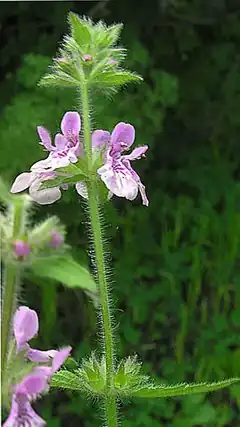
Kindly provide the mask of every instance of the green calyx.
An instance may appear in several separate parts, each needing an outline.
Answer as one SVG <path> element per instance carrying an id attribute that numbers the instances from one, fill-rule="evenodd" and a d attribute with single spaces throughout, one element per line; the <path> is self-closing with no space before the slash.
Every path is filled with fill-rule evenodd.
<path id="1" fill-rule="evenodd" d="M 122 24 L 116 24 L 108 27 L 101 21 L 95 24 L 89 19 L 80 17 L 73 13 L 69 13 L 70 35 L 65 36 L 57 58 L 54 59 L 53 65 L 50 73 L 44 76 L 40 82 L 41 86 L 70 87 L 74 87 L 78 88 L 87 82 L 90 87 L 97 87 L 108 92 L 128 83 L 140 81 L 143 79 L 135 73 L 129 71 L 122 68 L 122 62 L 126 55 L 126 50 L 116 45 L 122 28 Z"/>
<path id="2" fill-rule="evenodd" d="M 4 407 L 9 408 L 11 403 L 12 387 L 17 384 L 20 384 L 25 377 L 30 374 L 33 369 L 36 365 L 36 364 L 26 360 L 24 351 L 16 353 L 16 345 L 15 340 L 11 340 L 13 341 L 9 344 L 9 350 L 4 370 L 2 373 L 2 403 Z"/>

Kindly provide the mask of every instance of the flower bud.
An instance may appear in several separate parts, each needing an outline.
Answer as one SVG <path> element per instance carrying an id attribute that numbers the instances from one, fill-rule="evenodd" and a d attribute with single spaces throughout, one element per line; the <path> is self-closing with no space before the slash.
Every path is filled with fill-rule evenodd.
<path id="1" fill-rule="evenodd" d="M 60 232 L 54 231 L 52 233 L 51 231 L 51 236 L 50 245 L 51 247 L 56 248 L 60 247 L 64 242 L 64 237 Z"/>
<path id="2" fill-rule="evenodd" d="M 54 58 L 56 62 L 60 62 L 67 63 L 67 58 L 65 57 L 56 57 L 58 58 Z"/>
<path id="3" fill-rule="evenodd" d="M 117 62 L 114 58 L 110 58 L 107 62 L 108 65 L 113 65 L 111 66 L 117 65 L 118 61 Z"/>
<path id="4" fill-rule="evenodd" d="M 86 54 L 82 56 L 82 60 L 86 62 L 92 61 L 93 59 L 92 55 Z"/>
<path id="5" fill-rule="evenodd" d="M 20 257 L 26 257 L 30 254 L 31 250 L 29 245 L 25 242 L 22 240 L 16 240 L 14 243 L 14 251 L 15 255 L 19 258 Z"/>

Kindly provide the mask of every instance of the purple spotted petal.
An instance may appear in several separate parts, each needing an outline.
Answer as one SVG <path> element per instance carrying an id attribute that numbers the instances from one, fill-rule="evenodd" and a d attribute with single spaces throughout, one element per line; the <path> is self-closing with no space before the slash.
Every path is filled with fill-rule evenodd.
<path id="1" fill-rule="evenodd" d="M 37 176 L 33 173 L 31 172 L 27 172 L 19 175 L 15 180 L 11 188 L 11 193 L 17 193 L 23 191 L 29 187 L 34 181 L 36 177 Z"/>
<path id="2" fill-rule="evenodd" d="M 18 347 L 25 344 L 30 340 L 37 334 L 39 326 L 38 317 L 36 311 L 32 310 L 25 306 L 20 306 L 17 310 L 14 316 L 13 323 L 14 334 Z"/>
<path id="3" fill-rule="evenodd" d="M 142 198 L 142 201 L 143 205 L 148 206 L 149 204 L 149 202 L 146 195 L 145 186 L 143 185 L 139 176 L 132 167 L 130 161 L 126 158 L 129 156 L 122 156 L 122 161 L 124 165 L 131 175 L 132 177 L 136 182 Z"/>
<path id="4" fill-rule="evenodd" d="M 32 198 L 35 201 L 39 204 L 44 205 L 53 203 L 61 198 L 61 192 L 59 188 L 57 187 L 49 188 L 41 190 L 39 190 L 39 189 L 41 185 L 42 181 L 38 180 L 34 180 L 36 181 L 30 186 L 29 190 L 29 194 Z"/>
<path id="5" fill-rule="evenodd" d="M 144 146 L 138 147 L 133 150 L 130 154 L 122 156 L 126 159 L 130 160 L 130 161 L 134 160 L 139 159 L 145 154 L 148 149 L 148 146 L 146 145 Z"/>
<path id="6" fill-rule="evenodd" d="M 40 144 L 44 146 L 48 151 L 52 151 L 54 148 L 52 144 L 50 135 L 48 131 L 43 127 L 42 126 L 38 126 L 37 129 L 39 136 L 41 140 Z"/>
<path id="7" fill-rule="evenodd" d="M 109 143 L 110 139 L 110 133 L 106 131 L 102 130 L 97 130 L 92 133 L 92 147 L 93 149 L 102 148 L 104 145 L 105 144 L 107 145 Z"/>
<path id="8" fill-rule="evenodd" d="M 136 198 L 138 191 L 138 185 L 136 181 L 132 177 L 128 170 L 124 166 L 120 164 L 118 168 L 119 169 L 115 168 L 115 169 L 107 164 L 98 170 L 98 174 L 99 174 L 102 180 L 110 191 L 111 192 L 119 197 L 124 197 L 128 199 L 128 200 L 132 200 Z"/>
<path id="9" fill-rule="evenodd" d="M 78 135 L 80 131 L 81 127 L 81 120 L 79 114 L 76 112 L 66 112 L 64 116 L 61 123 L 61 129 L 64 136 L 68 136 L 69 134 Z"/>
<path id="10" fill-rule="evenodd" d="M 135 137 L 135 130 L 133 126 L 132 125 L 121 122 L 115 126 L 115 127 L 111 135 L 111 142 L 114 151 L 123 151 L 129 149 L 132 144 L 133 144 Z"/>
<path id="11" fill-rule="evenodd" d="M 70 346 L 68 346 L 56 352 L 56 353 L 53 359 L 52 366 L 52 372 L 55 373 L 62 365 L 68 357 L 72 349 Z"/>

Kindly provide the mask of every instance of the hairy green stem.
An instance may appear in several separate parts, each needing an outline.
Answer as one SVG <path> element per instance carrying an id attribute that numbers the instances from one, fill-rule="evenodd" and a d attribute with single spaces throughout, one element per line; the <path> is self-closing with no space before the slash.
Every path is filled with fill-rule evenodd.
<path id="1" fill-rule="evenodd" d="M 4 267 L 4 287 L 3 291 L 2 312 L 2 320 L 1 341 L 2 355 L 1 359 L 2 371 L 4 374 L 4 370 L 7 359 L 8 347 L 9 339 L 11 335 L 12 321 L 13 314 L 16 306 L 17 293 L 18 289 L 19 279 L 20 273 L 20 269 L 18 265 L 13 263 L 11 259 L 8 260 L 10 261 L 6 260 Z M 25 201 L 24 197 L 19 197 L 13 202 L 12 211 L 13 218 L 12 225 L 12 237 L 13 241 L 23 232 L 24 222 Z"/>
<path id="2" fill-rule="evenodd" d="M 91 134 L 88 93 L 87 84 L 82 89 L 83 128 L 84 134 L 85 149 L 88 160 L 88 169 L 89 173 L 88 182 L 88 201 L 93 238 L 95 255 L 95 259 L 97 270 L 97 276 L 100 294 L 101 312 L 102 324 L 104 343 L 104 350 L 106 361 L 106 385 L 105 408 L 108 427 L 117 427 L 117 406 L 116 397 L 112 394 L 114 370 L 114 348 L 112 328 L 110 308 L 109 292 L 108 287 L 106 269 L 104 255 L 103 238 L 100 217 L 100 208 L 98 200 L 98 186 L 96 178 L 92 172 L 92 159 Z"/>

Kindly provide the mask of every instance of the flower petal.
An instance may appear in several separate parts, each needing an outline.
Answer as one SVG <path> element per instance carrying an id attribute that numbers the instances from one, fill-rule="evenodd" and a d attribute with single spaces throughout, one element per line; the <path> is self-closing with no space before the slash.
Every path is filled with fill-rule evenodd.
<path id="1" fill-rule="evenodd" d="M 55 139 L 55 143 L 56 149 L 60 151 L 60 150 L 64 150 L 67 146 L 68 142 L 64 136 L 62 134 L 58 133 L 57 135 L 56 133 Z"/>
<path id="2" fill-rule="evenodd" d="M 24 393 L 28 395 L 33 395 L 41 393 L 46 389 L 48 388 L 47 379 L 48 378 L 44 375 L 38 374 L 34 374 L 34 370 L 33 373 L 25 377 L 21 383 L 16 387 L 16 393 Z"/>
<path id="3" fill-rule="evenodd" d="M 139 186 L 139 190 L 141 195 L 142 201 L 142 203 L 143 205 L 148 207 L 149 205 L 149 201 L 146 195 L 145 187 L 140 181 Z"/>
<path id="4" fill-rule="evenodd" d="M 106 145 L 109 143 L 110 139 L 110 133 L 107 131 L 101 130 L 97 130 L 92 133 L 92 148 L 95 149 L 99 149 L 103 147 L 105 143 Z"/>
<path id="5" fill-rule="evenodd" d="M 61 192 L 59 188 L 57 187 L 49 188 L 41 190 L 39 190 L 41 184 L 41 180 L 37 180 L 30 186 L 29 190 L 29 194 L 32 198 L 35 201 L 39 204 L 44 205 L 53 203 L 61 198 Z"/>
<path id="6" fill-rule="evenodd" d="M 37 427 L 44 427 L 47 423 L 35 412 L 30 404 L 29 399 L 27 395 L 22 393 L 18 393 L 13 395 L 11 409 L 9 415 L 7 419 L 3 425 L 3 427 L 22 427 L 26 426 Z"/>
<path id="7" fill-rule="evenodd" d="M 114 194 L 119 197 L 124 197 L 130 200 L 135 199 L 138 193 L 138 184 L 132 177 L 130 173 L 127 169 L 123 167 L 117 171 L 107 165 L 106 165 L 101 168 L 97 170 L 102 180 L 110 191 Z"/>
<path id="8" fill-rule="evenodd" d="M 119 122 L 115 127 L 112 133 L 111 138 L 111 142 L 114 150 L 119 151 L 123 151 L 129 149 L 132 144 L 133 144 L 135 137 L 135 130 L 133 126 L 129 124 L 123 123 L 125 122 Z"/>
<path id="9" fill-rule="evenodd" d="M 147 145 L 143 145 L 145 146 L 138 147 L 134 149 L 131 153 L 127 155 L 123 155 L 122 157 L 126 159 L 131 161 L 133 160 L 140 159 L 145 153 L 148 149 L 148 147 Z"/>
<path id="10" fill-rule="evenodd" d="M 35 311 L 30 309 L 26 306 L 21 306 L 16 310 L 13 320 L 13 326 L 14 334 L 18 347 L 23 345 L 30 340 L 37 334 L 39 326 L 38 317 Z"/>
<path id="11" fill-rule="evenodd" d="M 70 346 L 68 346 L 56 352 L 56 353 L 53 359 L 52 366 L 52 372 L 55 373 L 62 365 L 68 357 L 72 349 Z"/>
<path id="12" fill-rule="evenodd" d="M 67 112 L 63 117 L 61 124 L 61 129 L 63 134 L 66 136 L 70 133 L 71 134 L 79 134 L 81 127 L 81 122 L 80 115 L 76 112 Z"/>
<path id="13" fill-rule="evenodd" d="M 19 175 L 15 180 L 11 188 L 10 192 L 13 193 L 17 193 L 23 191 L 29 187 L 33 182 L 35 180 L 36 176 L 35 174 L 30 172 L 26 172 Z"/>
<path id="14" fill-rule="evenodd" d="M 52 164 L 52 158 L 51 153 L 47 158 L 39 161 L 35 163 L 31 166 L 30 170 L 34 172 L 39 173 L 43 172 L 47 170 L 51 170 L 53 169 Z"/>
<path id="15" fill-rule="evenodd" d="M 42 351 L 37 349 L 33 349 L 29 347 L 29 348 L 26 355 L 28 359 L 29 360 L 33 362 L 42 363 L 49 362 L 54 356 L 57 351 L 55 350 Z"/>
<path id="16" fill-rule="evenodd" d="M 40 144 L 45 146 L 44 147 L 49 151 L 52 151 L 54 148 L 52 144 L 50 135 L 48 131 L 43 127 L 42 126 L 38 126 L 37 129 L 37 131 L 41 140 Z"/>
<path id="17" fill-rule="evenodd" d="M 75 187 L 79 195 L 86 199 L 88 199 L 88 194 L 87 187 L 85 183 L 86 182 L 81 181 L 76 183 Z"/>

